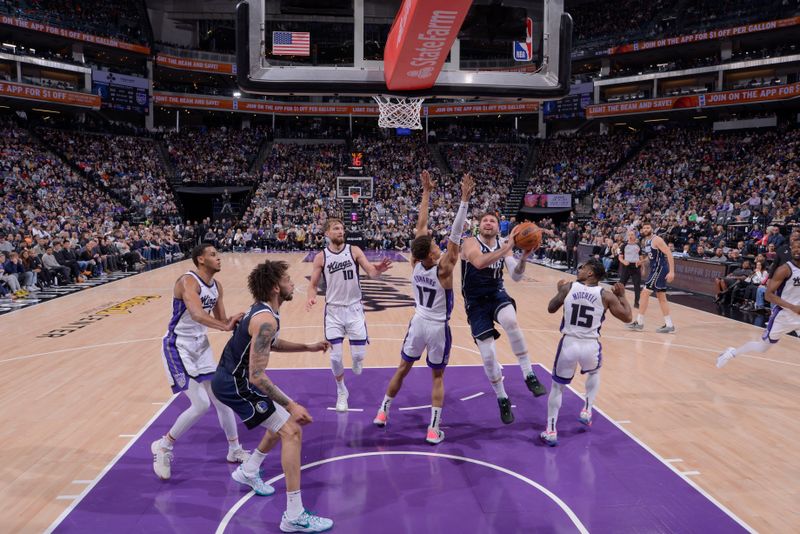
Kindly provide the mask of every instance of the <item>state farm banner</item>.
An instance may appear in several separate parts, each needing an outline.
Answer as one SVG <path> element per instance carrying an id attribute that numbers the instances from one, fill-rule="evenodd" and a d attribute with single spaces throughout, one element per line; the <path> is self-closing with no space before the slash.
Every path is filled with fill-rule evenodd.
<path id="1" fill-rule="evenodd" d="M 0 96 L 34 101 L 47 102 L 80 107 L 99 109 L 101 105 L 101 100 L 100 96 L 87 93 L 83 93 L 42 87 L 32 85 L 7 82 L 0 82 Z"/>
<path id="2" fill-rule="evenodd" d="M 158 65 L 174 69 L 200 72 L 226 74 L 232 75 L 236 75 L 236 65 L 233 63 L 220 62 L 180 57 L 160 53 L 156 55 L 156 62 Z"/>
<path id="3" fill-rule="evenodd" d="M 20 18 L 4 15 L 0 15 L 0 24 L 12 26 L 28 30 L 35 31 L 69 39 L 86 42 L 138 53 L 149 55 L 151 51 L 148 46 L 130 43 L 111 38 L 104 37 L 93 35 L 78 31 L 52 26 L 48 24 Z"/>
<path id="4" fill-rule="evenodd" d="M 158 106 L 244 112 L 251 113 L 288 115 L 333 116 L 377 116 L 379 112 L 377 105 L 369 104 L 296 104 L 248 99 L 237 99 L 206 95 L 194 95 L 159 92 L 153 92 L 154 104 Z M 539 106 L 537 102 L 525 102 L 521 103 L 497 103 L 452 105 L 431 105 L 423 108 L 423 115 L 436 116 L 447 116 L 514 113 L 537 113 Z"/>
<path id="5" fill-rule="evenodd" d="M 607 50 L 608 55 L 621 54 L 664 47 L 739 36 L 747 34 L 786 28 L 800 24 L 800 16 L 789 18 L 755 23 L 729 28 L 705 31 L 683 36 L 646 41 L 642 41 L 624 44 L 612 47 Z"/>
<path id="6" fill-rule="evenodd" d="M 757 103 L 795 98 L 800 97 L 800 82 L 778 86 L 754 89 L 745 89 L 676 97 L 642 100 L 620 103 L 611 103 L 592 105 L 586 108 L 586 118 L 595 118 L 691 108 L 698 108 Z"/>

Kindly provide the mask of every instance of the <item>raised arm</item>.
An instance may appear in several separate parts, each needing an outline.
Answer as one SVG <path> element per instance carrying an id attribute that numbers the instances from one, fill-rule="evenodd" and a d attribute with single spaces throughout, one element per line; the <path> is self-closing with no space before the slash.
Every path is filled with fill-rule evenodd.
<path id="1" fill-rule="evenodd" d="M 614 316 L 623 322 L 629 323 L 633 320 L 631 308 L 625 296 L 625 287 L 619 282 L 613 286 L 612 292 L 602 291 L 604 305 Z"/>
<path id="2" fill-rule="evenodd" d="M 791 311 L 797 314 L 800 314 L 800 305 L 794 305 L 781 298 L 776 292 L 779 287 L 791 276 L 791 267 L 787 264 L 782 264 L 775 272 L 772 278 L 769 279 L 767 283 L 767 287 L 765 295 L 765 299 L 769 302 L 780 307 Z"/>
<path id="3" fill-rule="evenodd" d="M 482 269 L 494 263 L 500 259 L 508 255 L 509 251 L 513 250 L 514 240 L 518 226 L 511 233 L 507 241 L 497 250 L 486 254 L 482 253 L 477 242 L 477 237 L 466 239 L 462 245 L 464 257 L 477 269 Z"/>
<path id="4" fill-rule="evenodd" d="M 316 302 L 318 287 L 324 265 L 324 251 L 320 251 L 314 258 L 312 266 L 312 272 L 307 290 L 307 300 L 305 308 L 308 313 Z"/>
<path id="5" fill-rule="evenodd" d="M 205 311 L 199 296 L 200 290 L 199 284 L 195 278 L 187 275 L 182 277 L 176 284 L 174 295 L 183 301 L 190 316 L 194 321 L 208 327 L 223 331 L 231 331 L 236 324 L 230 320 L 224 321 L 212 316 Z"/>
<path id="6" fill-rule="evenodd" d="M 461 187 L 461 201 L 451 229 L 446 251 L 439 262 L 439 274 L 440 278 L 445 278 L 451 275 L 455 265 L 459 258 L 461 247 L 461 236 L 469 207 L 469 201 L 474 190 L 475 185 L 474 180 L 470 174 L 466 173 L 462 178 Z"/>
<path id="7" fill-rule="evenodd" d="M 328 341 L 323 341 L 311 344 L 304 344 L 289 341 L 278 338 L 272 342 L 272 350 L 276 352 L 313 352 L 326 351 L 330 349 L 331 345 Z"/>
<path id="8" fill-rule="evenodd" d="M 557 312 L 563 305 L 565 299 L 571 287 L 572 283 L 562 279 L 557 282 L 558 289 L 557 293 L 551 300 L 548 304 L 548 313 L 552 314 Z"/>
<path id="9" fill-rule="evenodd" d="M 421 202 L 419 208 L 418 219 L 416 227 L 415 237 L 419 237 L 428 235 L 428 223 L 430 196 L 432 191 L 435 186 L 427 170 L 423 170 L 421 174 L 421 182 L 423 190 Z"/>
<path id="10" fill-rule="evenodd" d="M 249 364 L 249 382 L 275 403 L 284 407 L 302 424 L 311 422 L 312 418 L 304 408 L 296 403 L 268 378 L 266 373 L 273 341 L 277 331 L 277 323 L 274 317 L 267 313 L 260 313 L 251 318 L 249 326 L 249 333 L 251 337 Z"/>
<path id="11" fill-rule="evenodd" d="M 374 264 L 369 262 L 360 247 L 355 246 L 351 246 L 351 251 L 354 259 L 361 268 L 366 272 L 369 277 L 374 279 L 377 278 L 391 267 L 392 263 L 388 258 L 384 258 L 380 263 Z"/>

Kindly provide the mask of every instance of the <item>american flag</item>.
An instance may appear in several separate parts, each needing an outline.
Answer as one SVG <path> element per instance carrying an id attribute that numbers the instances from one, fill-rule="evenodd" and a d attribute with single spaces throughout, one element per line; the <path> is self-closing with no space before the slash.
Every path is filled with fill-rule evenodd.
<path id="1" fill-rule="evenodd" d="M 274 31 L 272 41 L 273 48 L 271 52 L 275 55 L 285 55 L 310 56 L 310 32 L 298 32 Z"/>

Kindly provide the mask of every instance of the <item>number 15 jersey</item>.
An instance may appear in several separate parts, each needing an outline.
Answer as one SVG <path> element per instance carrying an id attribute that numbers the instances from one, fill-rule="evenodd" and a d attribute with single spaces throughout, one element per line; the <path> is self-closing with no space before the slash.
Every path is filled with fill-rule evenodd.
<path id="1" fill-rule="evenodd" d="M 413 292 L 416 305 L 415 310 L 415 315 L 428 320 L 444 322 L 449 320 L 453 307 L 453 290 L 443 288 L 438 277 L 438 264 L 426 270 L 421 261 L 417 262 L 414 267 L 411 279 Z"/>
<path id="2" fill-rule="evenodd" d="M 600 328 L 605 317 L 605 308 L 602 297 L 603 289 L 599 286 L 588 286 L 574 281 L 565 299 L 563 307 L 563 317 L 560 330 L 562 334 L 576 338 L 587 339 L 596 339 L 600 337 Z"/>

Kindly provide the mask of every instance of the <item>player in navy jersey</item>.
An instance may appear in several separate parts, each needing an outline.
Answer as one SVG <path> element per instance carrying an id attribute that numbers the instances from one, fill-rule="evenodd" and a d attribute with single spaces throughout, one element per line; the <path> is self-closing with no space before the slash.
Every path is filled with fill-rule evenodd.
<path id="1" fill-rule="evenodd" d="M 503 281 L 503 267 L 507 267 L 514 282 L 522 279 L 528 257 L 533 251 L 526 251 L 518 261 L 513 255 L 514 240 L 519 230 L 519 226 L 512 230 L 507 241 L 502 244 L 499 235 L 499 222 L 495 213 L 486 213 L 480 219 L 478 235 L 464 240 L 461 253 L 462 279 L 462 292 L 472 336 L 476 343 L 482 358 L 485 372 L 496 394 L 503 423 L 510 424 L 514 419 L 510 401 L 503 385 L 502 369 L 496 358 L 495 340 L 500 336 L 493 323 L 498 322 L 508 335 L 512 350 L 519 361 L 524 379 L 529 390 L 537 397 L 545 394 L 546 390 L 534 373 L 527 349 L 526 342 L 517 322 L 515 301 L 506 293 Z"/>
<path id="2" fill-rule="evenodd" d="M 674 259 L 668 246 L 662 238 L 653 234 L 652 224 L 646 221 L 641 227 L 641 236 L 645 241 L 642 251 L 650 259 L 650 273 L 641 296 L 639 311 L 636 321 L 628 325 L 629 330 L 643 331 L 645 316 L 649 303 L 650 294 L 655 291 L 663 317 L 666 323 L 655 331 L 659 333 L 674 333 L 675 328 L 670 315 L 669 305 L 666 294 L 667 284 L 673 282 L 675 269 Z"/>
<path id="3" fill-rule="evenodd" d="M 266 374 L 271 352 L 316 352 L 330 350 L 330 343 L 326 341 L 310 344 L 301 344 L 279 339 L 280 321 L 279 309 L 282 303 L 292 299 L 294 284 L 289 276 L 287 262 L 266 261 L 255 268 L 248 277 L 248 286 L 255 302 L 237 327 L 227 344 L 212 382 L 212 388 L 217 398 L 235 411 L 250 430 L 262 425 L 265 429 L 264 436 L 250 457 L 231 475 L 234 480 L 253 489 L 256 494 L 264 496 L 273 494 L 276 490 L 261 479 L 259 470 L 266 453 L 281 441 L 281 462 L 286 479 L 287 507 L 281 519 L 280 528 L 282 532 L 321 532 L 332 528 L 333 520 L 314 515 L 303 508 L 300 492 L 302 426 L 312 422 L 312 418 L 306 409 L 288 396 Z"/>
<path id="4" fill-rule="evenodd" d="M 600 369 L 602 365 L 602 348 L 599 340 L 601 327 L 607 310 L 620 320 L 627 323 L 631 320 L 632 311 L 625 297 L 625 287 L 620 283 L 615 284 L 611 292 L 598 285 L 605 275 L 605 268 L 600 260 L 592 258 L 579 268 L 576 281 L 571 283 L 559 279 L 557 293 L 548 305 L 548 313 L 556 313 L 563 305 L 563 317 L 560 330 L 563 335 L 559 343 L 552 371 L 553 382 L 548 400 L 548 416 L 546 429 L 539 436 L 548 446 L 554 446 L 558 443 L 556 425 L 561 404 L 563 390 L 573 379 L 577 365 L 581 366 L 581 374 L 586 374 L 586 398 L 578 419 L 583 425 L 592 426 L 592 409 L 600 384 Z"/>
<path id="5" fill-rule="evenodd" d="M 410 322 L 401 350 L 401 362 L 390 382 L 380 408 L 373 422 L 380 427 L 387 425 L 390 406 L 415 362 L 422 357 L 423 352 L 427 352 L 426 360 L 433 373 L 431 420 L 427 430 L 426 443 L 437 444 L 444 440 L 444 432 L 439 429 L 444 397 L 443 374 L 448 363 L 452 340 L 449 321 L 453 306 L 453 271 L 459 256 L 461 237 L 468 210 L 470 197 L 474 189 L 474 182 L 470 174 L 464 174 L 461 185 L 461 202 L 453 224 L 447 246 L 447 251 L 443 254 L 428 230 L 428 211 L 431 192 L 435 186 L 427 170 L 421 176 L 423 191 L 414 239 L 411 245 L 413 269 L 411 279 L 416 311 Z"/>

